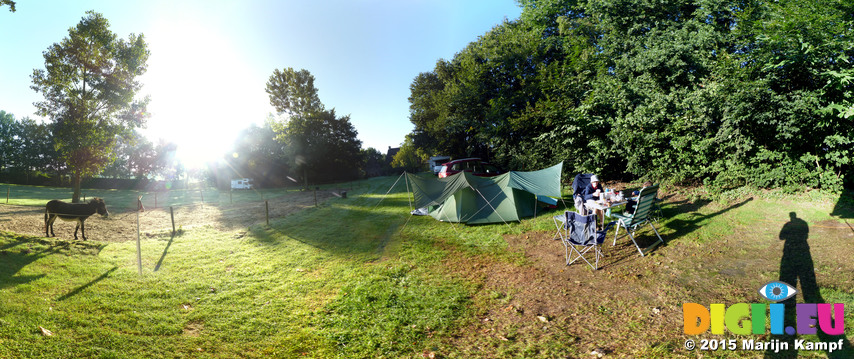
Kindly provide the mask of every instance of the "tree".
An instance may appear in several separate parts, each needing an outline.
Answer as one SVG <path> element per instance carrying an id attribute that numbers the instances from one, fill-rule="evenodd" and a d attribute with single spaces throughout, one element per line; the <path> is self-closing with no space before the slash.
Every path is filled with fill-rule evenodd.
<path id="1" fill-rule="evenodd" d="M 275 69 L 266 86 L 266 91 L 269 95 L 271 105 L 281 113 L 284 113 L 290 116 L 306 116 L 323 110 L 323 106 L 318 97 L 317 90 L 314 85 L 314 76 L 308 71 L 304 69 L 297 71 L 290 67 L 282 70 Z"/>
<path id="2" fill-rule="evenodd" d="M 404 143 L 401 146 L 399 151 L 394 156 L 391 165 L 394 168 L 402 169 L 409 172 L 419 172 L 422 168 L 423 160 L 422 156 L 419 156 L 418 151 L 414 144 L 413 140 L 411 136 L 407 136 Z"/>
<path id="3" fill-rule="evenodd" d="M 286 155 L 292 168 L 296 168 L 303 176 L 303 181 L 307 182 L 309 178 L 318 181 L 344 180 L 358 178 L 361 166 L 361 141 L 357 139 L 357 132 L 350 121 L 349 116 L 338 117 L 333 109 L 318 112 L 308 115 L 291 117 L 287 122 L 276 127 L 278 134 L 277 138 L 286 146 Z"/>
<path id="4" fill-rule="evenodd" d="M 43 95 L 46 100 L 35 103 L 39 114 L 53 120 L 53 131 L 56 148 L 72 175 L 73 202 L 79 202 L 81 177 L 94 175 L 114 161 L 117 138 L 131 136 L 133 129 L 144 126 L 148 98 L 140 100 L 135 98 L 141 86 L 137 78 L 146 72 L 149 52 L 143 35 L 130 34 L 127 40 L 119 39 L 109 28 L 109 21 L 98 13 L 89 10 L 76 27 L 69 28 L 69 36 L 51 46 L 43 53 L 45 60 L 45 69 L 35 69 L 31 77 L 33 84 L 31 88 Z"/>
<path id="5" fill-rule="evenodd" d="M 25 179 L 24 183 L 28 184 L 30 179 L 33 175 L 40 176 L 46 176 L 50 173 L 58 173 L 61 165 L 59 161 L 58 155 L 53 145 L 53 136 L 50 125 L 46 123 L 41 123 L 27 117 L 20 121 L 19 149 L 17 163 L 19 170 L 24 173 Z"/>
<path id="6" fill-rule="evenodd" d="M 235 142 L 233 150 L 224 158 L 231 171 L 222 174 L 222 184 L 234 177 L 243 178 L 253 178 L 255 186 L 262 187 L 281 186 L 292 183 L 287 179 L 290 170 L 282 143 L 275 140 L 276 135 L 271 126 L 270 118 L 261 128 L 254 124 L 240 132 Z"/>
<path id="7" fill-rule="evenodd" d="M 361 141 L 357 139 L 357 132 L 350 121 L 350 116 L 338 117 L 333 109 L 327 111 L 319 100 L 314 83 L 314 77 L 306 70 L 295 71 L 291 67 L 281 71 L 275 70 L 268 81 L 266 90 L 270 98 L 270 103 L 280 114 L 279 119 L 270 123 L 277 135 L 276 138 L 286 146 L 286 155 L 292 168 L 296 169 L 303 175 L 303 180 L 307 186 L 309 177 L 322 181 L 352 179 L 358 177 L 362 158 L 360 154 Z"/>
<path id="8" fill-rule="evenodd" d="M 161 159 L 165 156 L 160 152 L 164 151 L 164 145 L 157 146 L 137 131 L 133 131 L 131 136 L 119 138 L 116 150 L 116 160 L 104 169 L 103 175 L 119 178 L 129 178 L 134 177 L 138 179 L 144 178 L 159 173 L 166 165 Z"/>
<path id="9" fill-rule="evenodd" d="M 15 119 L 13 114 L 4 111 L 0 111 L 0 172 L 8 170 L 8 168 L 13 167 L 19 149 L 18 142 L 20 140 L 17 136 L 19 132 L 19 124 Z"/>
<path id="10" fill-rule="evenodd" d="M 13 1 L 9 0 L 0 0 L 0 6 L 7 5 L 10 7 L 10 12 L 15 12 L 16 10 L 15 5 L 17 4 Z"/>
<path id="11" fill-rule="evenodd" d="M 363 170 L 365 177 L 374 177 L 383 175 L 387 173 L 389 169 L 383 154 L 373 147 L 369 147 L 366 149 L 361 150 L 362 162 L 364 165 Z"/>

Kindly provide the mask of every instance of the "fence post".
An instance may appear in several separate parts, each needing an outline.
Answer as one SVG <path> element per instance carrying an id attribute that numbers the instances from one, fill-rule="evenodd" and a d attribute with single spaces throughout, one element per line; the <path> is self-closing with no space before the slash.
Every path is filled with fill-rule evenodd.
<path id="1" fill-rule="evenodd" d="M 142 275 L 141 254 L 140 233 L 139 218 L 139 214 L 140 210 L 136 211 L 137 237 L 137 250 L 138 268 L 139 274 Z"/>
<path id="2" fill-rule="evenodd" d="M 315 187 L 314 192 L 315 207 L 318 207 L 317 194 L 317 187 Z"/>
<path id="3" fill-rule="evenodd" d="M 176 232 L 175 227 L 174 215 L 173 208 L 174 207 L 170 206 L 170 214 L 172 226 L 172 235 L 174 236 Z"/>
<path id="4" fill-rule="evenodd" d="M 9 203 L 10 193 L 10 186 L 7 186 L 7 190 L 6 203 L 7 204 Z"/>
<path id="5" fill-rule="evenodd" d="M 269 220 L 269 205 L 268 200 L 265 200 L 266 218 L 266 223 L 268 227 L 270 225 Z"/>

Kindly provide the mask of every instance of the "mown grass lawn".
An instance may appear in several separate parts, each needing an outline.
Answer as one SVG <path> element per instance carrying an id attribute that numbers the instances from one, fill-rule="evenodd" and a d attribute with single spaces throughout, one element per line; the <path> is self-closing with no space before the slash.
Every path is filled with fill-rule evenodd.
<path id="1" fill-rule="evenodd" d="M 846 222 L 829 216 L 835 204 L 824 199 L 778 199 L 769 197 L 720 203 L 671 197 L 659 226 L 669 244 L 642 259 L 632 247 L 606 248 L 606 268 L 595 273 L 581 265 L 563 267 L 563 246 L 550 239 L 553 229 L 550 213 L 518 223 L 471 227 L 441 223 L 429 217 L 409 217 L 408 199 L 401 184 L 386 196 L 394 177 L 363 181 L 347 198 L 334 198 L 319 206 L 271 221 L 271 226 L 256 225 L 235 231 L 219 231 L 210 227 L 194 228 L 178 234 L 148 233 L 141 242 L 142 275 L 138 274 L 136 242 L 86 242 L 0 233 L 0 358 L 279 357 L 355 358 L 442 357 L 589 357 L 590 348 L 602 348 L 612 357 L 696 357 L 700 354 L 682 349 L 680 302 L 716 303 L 757 302 L 752 279 L 776 278 L 780 262 L 777 234 L 793 208 L 811 225 L 815 272 L 825 300 L 854 305 L 854 283 L 850 283 L 853 263 L 831 263 L 822 253 L 853 254 L 854 230 L 845 231 Z M 596 305 L 581 310 L 566 304 L 598 296 Z M 763 353 L 715 352 L 712 357 L 757 357 Z M 854 310 L 846 309 L 846 333 L 852 338 Z M 536 245 L 555 255 L 535 256 Z M 643 332 L 662 337 L 647 343 Z M 648 316 L 651 307 L 667 315 Z M 822 357 L 826 352 L 800 353 Z M 534 279 L 519 280 L 524 273 Z M 831 233 L 827 240 L 818 233 Z"/>

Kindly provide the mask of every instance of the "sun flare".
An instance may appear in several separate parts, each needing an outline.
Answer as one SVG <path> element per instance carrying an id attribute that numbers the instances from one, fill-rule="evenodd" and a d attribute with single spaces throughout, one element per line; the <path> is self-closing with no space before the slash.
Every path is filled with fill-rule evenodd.
<path id="1" fill-rule="evenodd" d="M 149 110 L 151 114 L 145 134 L 153 141 L 161 139 L 175 143 L 177 147 L 176 157 L 188 168 L 198 168 L 223 157 L 231 147 L 239 132 L 253 123 L 262 123 L 271 109 L 264 91 L 265 79 L 247 66 L 237 46 L 217 28 L 193 22 L 164 21 L 156 26 L 154 32 L 146 35 L 151 51 L 148 71 L 141 79 L 145 85 L 142 92 L 151 95 Z"/>

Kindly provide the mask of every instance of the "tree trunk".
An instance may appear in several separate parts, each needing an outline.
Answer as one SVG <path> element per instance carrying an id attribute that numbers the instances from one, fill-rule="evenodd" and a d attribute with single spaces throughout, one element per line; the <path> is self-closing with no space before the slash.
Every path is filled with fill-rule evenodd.
<path id="1" fill-rule="evenodd" d="M 81 195 L 81 177 L 79 172 L 72 172 L 72 186 L 73 192 L 72 199 L 72 203 L 79 203 Z"/>

